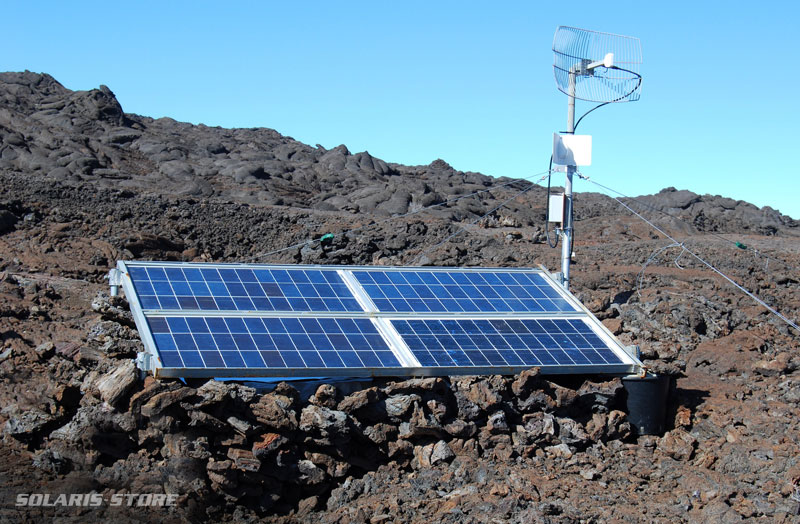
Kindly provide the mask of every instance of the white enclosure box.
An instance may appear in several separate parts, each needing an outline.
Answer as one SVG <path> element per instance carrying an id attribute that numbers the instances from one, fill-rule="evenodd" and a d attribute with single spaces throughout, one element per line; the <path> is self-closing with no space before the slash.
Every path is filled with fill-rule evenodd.
<path id="1" fill-rule="evenodd" d="M 564 215 L 565 194 L 551 194 L 549 198 L 548 222 L 563 223 Z"/>
<path id="2" fill-rule="evenodd" d="M 591 165 L 592 141 L 591 135 L 579 135 L 554 133 L 553 140 L 553 163 L 558 165 L 587 166 Z"/>

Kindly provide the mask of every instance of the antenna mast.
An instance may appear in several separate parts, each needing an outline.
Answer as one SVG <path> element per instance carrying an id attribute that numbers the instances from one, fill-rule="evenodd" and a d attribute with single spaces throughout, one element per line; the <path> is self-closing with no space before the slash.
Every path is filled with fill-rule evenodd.
<path id="1" fill-rule="evenodd" d="M 573 177 L 578 165 L 591 165 L 591 136 L 575 136 L 575 110 L 576 98 L 605 105 L 614 102 L 634 101 L 639 99 L 641 80 L 638 68 L 641 63 L 641 47 L 637 38 L 592 31 L 565 26 L 559 26 L 556 31 L 553 44 L 554 58 L 554 74 L 558 89 L 568 95 L 568 109 L 566 134 L 554 136 L 553 163 L 563 166 L 566 176 L 564 191 L 561 237 L 562 241 L 561 283 L 565 288 L 569 289 L 573 236 Z"/>

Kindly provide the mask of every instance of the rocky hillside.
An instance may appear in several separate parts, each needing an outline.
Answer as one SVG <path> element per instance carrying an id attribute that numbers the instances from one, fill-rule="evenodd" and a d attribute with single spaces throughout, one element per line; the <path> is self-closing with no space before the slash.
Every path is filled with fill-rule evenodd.
<path id="1" fill-rule="evenodd" d="M 389 164 L 368 154 L 307 146 L 269 129 L 220 129 L 125 114 L 109 88 L 73 93 L 47 74 L 0 73 L 0 425 L 0 514 L 4 520 L 131 521 L 271 520 L 281 522 L 698 522 L 752 519 L 790 523 L 798 511 L 800 471 L 796 408 L 800 383 L 797 333 L 693 258 L 604 195 L 579 193 L 573 290 L 624 343 L 639 344 L 648 365 L 675 378 L 664 436 L 638 436 L 630 429 L 619 380 L 599 377 L 545 378 L 533 370 L 515 377 L 474 377 L 282 384 L 270 392 L 234 383 L 139 380 L 130 361 L 141 346 L 124 299 L 109 299 L 104 277 L 117 258 L 346 264 L 413 264 L 557 267 L 558 252 L 547 247 L 543 226 L 544 189 L 524 182 L 456 171 L 439 159 L 426 167 Z M 798 320 L 800 249 L 798 222 L 771 209 L 671 188 L 627 203 L 793 320 Z M 15 507 L 18 493 L 91 493 L 105 496 L 148 493 L 177 496 L 175 507 Z M 314 239 L 335 232 L 333 243 L 322 245 Z"/>
<path id="2" fill-rule="evenodd" d="M 400 214 L 504 182 L 475 173 L 457 172 L 440 159 L 426 166 L 406 166 L 387 163 L 364 152 L 351 154 L 343 144 L 330 150 L 305 145 L 270 129 L 223 129 L 177 122 L 168 118 L 154 119 L 126 113 L 106 85 L 91 91 L 70 91 L 48 75 L 29 73 L 0 73 L 0 170 L 40 175 L 46 180 L 71 185 L 90 183 L 97 188 L 132 189 L 156 193 L 258 205 L 280 205 L 314 210 L 383 215 Z M 665 211 L 677 211 L 700 231 L 750 231 L 767 234 L 798 226 L 797 222 L 769 208 L 760 209 L 741 201 L 669 189 L 641 201 Z M 481 209 L 474 199 L 466 199 L 449 208 L 446 217 L 460 220 Z M 598 212 L 606 213 L 610 202 L 597 206 L 597 194 L 583 207 L 587 217 Z M 520 209 L 515 216 L 530 225 L 540 222 L 538 216 Z"/>

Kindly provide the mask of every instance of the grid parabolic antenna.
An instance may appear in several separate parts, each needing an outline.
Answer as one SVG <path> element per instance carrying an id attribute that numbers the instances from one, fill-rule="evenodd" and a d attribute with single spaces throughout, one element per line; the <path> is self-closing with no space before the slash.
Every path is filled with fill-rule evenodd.
<path id="1" fill-rule="evenodd" d="M 636 372 L 642 364 L 627 353 L 618 341 L 571 295 L 542 270 L 494 268 L 450 268 L 326 266 L 136 262 L 120 261 L 110 276 L 111 285 L 123 287 L 145 347 L 138 359 L 139 368 L 163 377 L 330 376 L 513 374 L 538 365 L 544 373 L 603 373 L 626 374 Z"/>
<path id="2" fill-rule="evenodd" d="M 642 61 L 641 45 L 638 38 L 594 31 L 565 26 L 559 26 L 556 31 L 553 43 L 555 80 L 559 90 L 566 94 L 585 101 L 605 103 L 636 101 L 640 96 L 641 76 L 639 72 Z M 613 65 L 586 69 L 590 64 L 603 62 L 610 53 L 613 57 Z"/>

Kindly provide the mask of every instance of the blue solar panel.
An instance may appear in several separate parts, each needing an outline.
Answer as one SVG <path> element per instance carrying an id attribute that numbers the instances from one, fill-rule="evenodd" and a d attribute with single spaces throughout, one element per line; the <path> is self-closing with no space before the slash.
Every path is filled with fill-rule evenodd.
<path id="1" fill-rule="evenodd" d="M 308 376 L 323 371 L 332 375 L 401 375 L 410 370 L 422 374 L 505 372 L 539 366 L 553 373 L 573 372 L 576 367 L 592 372 L 631 372 L 637 361 L 628 358 L 618 343 L 602 333 L 604 328 L 541 271 L 496 269 L 388 268 L 297 266 L 145 262 L 120 262 L 112 281 L 123 286 L 146 348 L 136 359 L 141 369 L 167 376 Z"/>
<path id="2" fill-rule="evenodd" d="M 303 269 L 277 269 L 171 266 L 130 266 L 129 272 L 143 309 L 150 310 L 214 311 L 361 312 L 362 308 L 335 270 Z"/>
<path id="3" fill-rule="evenodd" d="M 237 317 L 204 316 L 149 316 L 147 321 L 163 366 L 169 368 L 369 368 L 400 367 L 400 364 L 371 320 L 363 318 Z"/>
<path id="4" fill-rule="evenodd" d="M 578 311 L 553 286 L 538 273 L 485 270 L 475 271 L 357 270 L 352 273 L 380 312 L 449 313 L 508 313 L 525 312 L 548 313 Z"/>
<path id="5" fill-rule="evenodd" d="M 420 364 L 426 367 L 480 367 L 503 366 L 592 366 L 623 363 L 620 359 L 608 346 L 582 319 L 569 319 L 536 320 L 532 319 L 420 319 L 416 320 L 392 320 L 391 322 Z"/>

